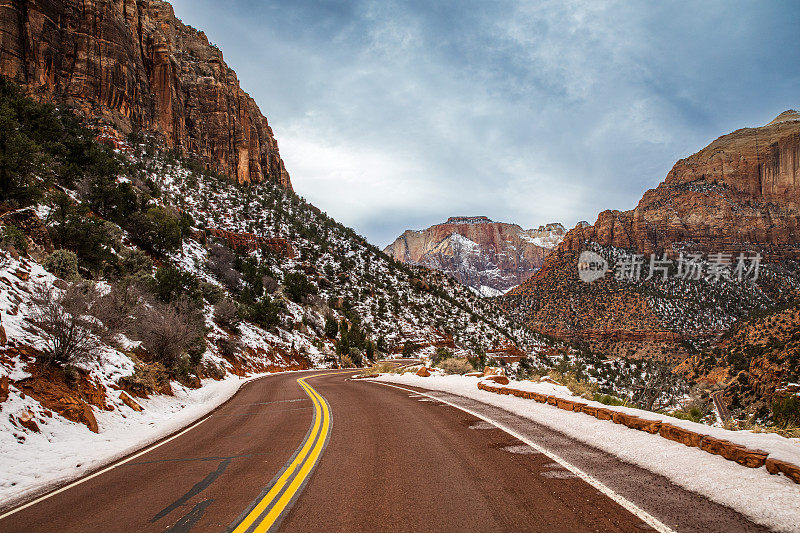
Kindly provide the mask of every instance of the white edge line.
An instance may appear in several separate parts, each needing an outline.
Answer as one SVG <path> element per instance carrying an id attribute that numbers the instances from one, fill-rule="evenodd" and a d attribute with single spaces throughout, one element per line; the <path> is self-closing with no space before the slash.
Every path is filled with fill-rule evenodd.
<path id="1" fill-rule="evenodd" d="M 43 501 L 49 498 L 83 483 L 141 456 L 179 437 L 193 429 L 209 419 L 212 415 L 207 416 L 191 425 L 180 432 L 166 439 L 152 445 L 131 456 L 84 477 L 16 508 L 11 510 L 0 516 L 0 520 L 8 517 L 18 512 Z"/>
<path id="2" fill-rule="evenodd" d="M 131 456 L 116 462 L 91 474 L 81 478 L 53 491 L 47 493 L 31 501 L 10 510 L 0 516 L 0 521 L 16 513 L 72 488 L 129 462 L 185 434 L 201 424 L 213 416 L 213 414 L 207 414 L 205 417 L 195 422 L 178 433 L 145 448 Z M 212 412 L 226 403 L 236 395 L 245 384 L 265 378 L 277 375 L 293 373 L 301 373 L 321 369 L 308 369 L 306 370 L 300 370 L 268 373 L 261 375 L 251 376 L 241 380 L 238 387 L 231 396 L 219 405 L 212 409 Z"/>
<path id="3" fill-rule="evenodd" d="M 371 382 L 423 395 L 453 407 L 491 424 L 533 448 L 561 465 L 627 510 L 658 531 L 664 533 L 675 533 L 675 531 L 624 497 L 618 494 L 598 480 L 554 453 L 544 448 L 512 429 L 481 414 L 443 399 L 426 393 L 379 381 L 367 380 Z"/>

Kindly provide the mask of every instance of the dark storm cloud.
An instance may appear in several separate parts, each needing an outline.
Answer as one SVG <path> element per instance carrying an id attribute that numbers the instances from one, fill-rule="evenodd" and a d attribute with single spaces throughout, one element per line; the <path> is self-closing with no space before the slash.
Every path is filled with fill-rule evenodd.
<path id="1" fill-rule="evenodd" d="M 741 127 L 764 124 L 783 110 L 798 106 L 800 43 L 796 26 L 800 13 L 798 3 L 760 2 L 510 2 L 460 1 L 356 2 L 173 0 L 179 18 L 203 30 L 221 49 L 272 125 L 298 193 L 382 246 L 406 229 L 429 225 L 454 215 L 484 215 L 529 227 L 556 220 L 570 226 L 581 219 L 592 221 L 605 208 L 631 209 L 645 190 L 660 182 L 676 159 L 687 156 L 720 135 Z"/>

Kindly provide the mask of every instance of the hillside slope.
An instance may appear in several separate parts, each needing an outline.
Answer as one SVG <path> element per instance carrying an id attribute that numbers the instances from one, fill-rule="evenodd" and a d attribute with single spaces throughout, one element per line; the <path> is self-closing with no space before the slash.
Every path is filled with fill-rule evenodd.
<path id="1" fill-rule="evenodd" d="M 719 138 L 701 151 L 677 163 L 659 187 L 646 193 L 634 211 L 604 211 L 593 226 L 582 224 L 568 232 L 558 249 L 548 257 L 538 273 L 506 295 L 501 305 L 514 316 L 539 331 L 589 344 L 593 348 L 609 355 L 665 358 L 679 361 L 701 348 L 709 347 L 731 324 L 755 311 L 795 299 L 799 288 L 797 266 L 800 170 L 800 115 L 790 110 L 763 127 L 743 129 Z M 583 283 L 578 276 L 579 255 L 589 249 L 603 256 L 611 273 L 592 283 Z M 759 275 L 739 281 L 734 274 L 739 254 L 743 254 L 750 267 L 756 254 L 762 254 Z M 616 273 L 633 254 L 642 254 L 639 279 L 617 279 Z M 682 253 L 687 260 L 693 253 L 701 275 L 677 278 L 677 263 Z M 657 271 L 649 281 L 651 255 L 673 261 L 667 276 Z M 715 259 L 722 267 L 719 276 L 707 276 Z"/>

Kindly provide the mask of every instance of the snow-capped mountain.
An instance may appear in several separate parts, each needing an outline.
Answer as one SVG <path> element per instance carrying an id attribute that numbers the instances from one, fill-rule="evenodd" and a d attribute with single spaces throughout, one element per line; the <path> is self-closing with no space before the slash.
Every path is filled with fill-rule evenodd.
<path id="1" fill-rule="evenodd" d="M 423 230 L 408 230 L 383 251 L 397 260 L 442 271 L 484 296 L 497 296 L 527 280 L 541 265 L 546 257 L 561 241 L 566 232 L 561 224 L 553 223 L 526 230 L 515 224 L 495 222 L 483 216 L 470 217 L 451 217 L 444 223 L 435 225 Z"/>

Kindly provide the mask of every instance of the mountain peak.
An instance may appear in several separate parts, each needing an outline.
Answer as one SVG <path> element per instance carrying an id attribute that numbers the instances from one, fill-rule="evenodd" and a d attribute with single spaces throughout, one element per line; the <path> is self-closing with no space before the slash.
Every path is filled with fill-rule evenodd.
<path id="1" fill-rule="evenodd" d="M 485 216 L 458 216 L 454 217 L 449 217 L 446 223 L 449 224 L 472 224 L 493 223 L 492 220 Z"/>
<path id="2" fill-rule="evenodd" d="M 790 109 L 783 112 L 770 122 L 766 125 L 772 125 L 784 122 L 795 121 L 800 120 L 800 113 L 794 109 Z"/>

